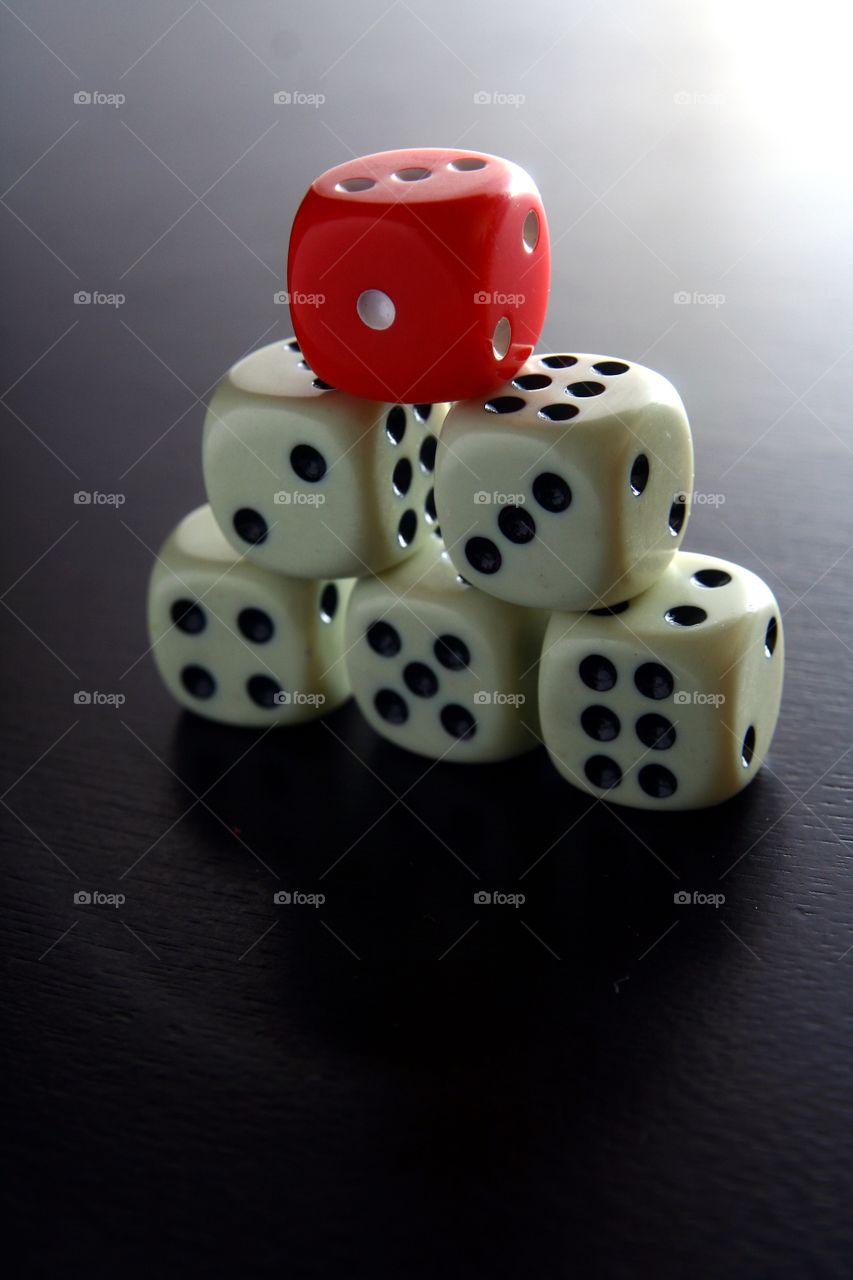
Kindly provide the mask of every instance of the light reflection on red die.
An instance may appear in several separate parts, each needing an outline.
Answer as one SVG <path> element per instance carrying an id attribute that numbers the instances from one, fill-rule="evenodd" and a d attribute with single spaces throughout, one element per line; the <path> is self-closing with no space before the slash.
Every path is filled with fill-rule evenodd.
<path id="1" fill-rule="evenodd" d="M 324 381 L 351 394 L 392 402 L 427 403 L 486 395 L 511 378 L 533 351 L 544 321 L 550 278 L 549 238 L 541 197 L 531 177 L 517 165 L 496 156 L 450 149 L 414 149 L 380 153 L 347 162 L 322 174 L 310 187 L 295 217 L 288 255 L 288 288 L 294 330 L 308 362 Z"/>

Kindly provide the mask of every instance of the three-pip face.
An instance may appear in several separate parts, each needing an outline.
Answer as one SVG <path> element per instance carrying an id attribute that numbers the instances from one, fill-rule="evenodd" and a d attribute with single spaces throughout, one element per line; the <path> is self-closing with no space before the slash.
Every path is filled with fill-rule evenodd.
<path id="1" fill-rule="evenodd" d="M 436 474 L 436 503 L 443 535 L 458 570 L 483 590 L 519 605 L 583 611 L 620 602 L 648 588 L 663 572 L 685 535 L 693 477 L 692 439 L 684 407 L 674 387 L 662 375 L 626 360 L 594 355 L 536 355 L 495 395 L 454 404 L 446 419 L 439 447 Z"/>
<path id="2" fill-rule="evenodd" d="M 271 344 L 245 357 L 228 372 L 211 399 L 205 421 L 203 448 L 204 484 L 217 521 L 234 548 L 266 568 L 294 577 L 346 577 L 381 571 L 418 550 L 435 524 L 433 477 L 437 439 L 447 408 L 445 404 L 396 405 L 356 398 L 330 388 L 310 367 L 295 339 Z"/>

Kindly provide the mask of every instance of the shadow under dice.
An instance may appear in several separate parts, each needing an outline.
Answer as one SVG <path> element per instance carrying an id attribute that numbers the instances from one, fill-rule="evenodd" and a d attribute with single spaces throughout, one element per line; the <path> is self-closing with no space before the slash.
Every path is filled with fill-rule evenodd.
<path id="1" fill-rule="evenodd" d="M 358 576 L 386 569 L 419 549 L 435 521 L 433 478 L 437 439 L 448 405 L 442 404 L 392 405 L 354 398 L 334 390 L 315 376 L 294 339 L 271 344 L 244 358 L 229 371 L 214 394 L 206 416 L 203 443 L 203 469 L 208 498 L 220 528 L 233 547 L 269 570 L 301 578 Z"/>
<path id="2" fill-rule="evenodd" d="M 482 762 L 507 758 L 538 746 L 537 667 L 547 615 L 544 611 L 519 609 L 488 596 L 462 581 L 438 540 L 416 557 L 377 578 L 358 581 L 350 599 L 346 630 L 347 663 L 354 693 L 360 709 L 375 730 L 395 744 L 421 755 L 458 762 Z"/>
<path id="3" fill-rule="evenodd" d="M 554 613 L 546 633 L 540 671 L 540 708 L 543 737 L 554 765 L 570 782 L 609 801 L 635 807 L 688 809 L 717 804 L 737 793 L 753 779 L 767 755 L 778 716 L 783 682 L 783 636 L 778 604 L 763 580 L 740 566 L 703 555 L 679 551 L 658 583 L 628 604 L 596 614 Z"/>
<path id="4" fill-rule="evenodd" d="M 593 355 L 534 355 L 510 383 L 489 399 L 461 401 L 450 409 L 439 444 L 436 477 L 436 503 L 444 540 L 459 572 L 489 594 L 523 605 L 580 611 L 621 602 L 645 590 L 663 573 L 685 534 L 693 476 L 692 441 L 684 406 L 673 386 L 660 374 L 628 361 Z"/>
<path id="5" fill-rule="evenodd" d="M 223 537 L 207 505 L 184 518 L 163 545 L 151 576 L 148 600 L 148 623 L 153 656 L 163 681 L 175 699 L 184 707 L 216 721 L 243 726 L 290 724 L 311 719 L 335 708 L 350 694 L 343 654 L 343 638 L 346 607 L 353 581 L 306 581 L 275 575 L 239 557 Z"/>

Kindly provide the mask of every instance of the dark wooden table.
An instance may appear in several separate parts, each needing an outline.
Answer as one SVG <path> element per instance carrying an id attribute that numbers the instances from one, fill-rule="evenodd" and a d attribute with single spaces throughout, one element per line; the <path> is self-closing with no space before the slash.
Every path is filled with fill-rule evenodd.
<path id="1" fill-rule="evenodd" d="M 851 924 L 851 205 L 844 41 L 832 23 L 765 21 L 750 7 L 652 4 L 454 6 L 416 0 L 367 4 L 14 0 L 2 6 L 6 278 L 4 536 L 3 913 L 9 964 L 2 994 L 13 1080 L 4 1097 L 12 1169 L 4 1200 L 32 1258 L 24 1274 L 159 1275 L 813 1277 L 844 1276 L 849 1212 Z M 216 728 L 176 711 L 145 653 L 144 594 L 153 551 L 180 516 L 203 500 L 199 452 L 204 397 L 241 353 L 289 331 L 287 308 L 275 303 L 291 219 L 311 177 L 355 152 L 456 142 L 511 156 L 534 173 L 551 214 L 555 260 L 553 297 L 542 348 L 623 354 L 661 369 L 682 391 L 695 429 L 698 495 L 686 546 L 737 560 L 766 577 L 778 594 L 790 652 L 783 715 L 768 768 L 743 797 L 711 813 L 663 818 L 594 804 L 559 780 L 541 751 L 502 767 L 454 769 L 398 754 L 374 737 L 351 706 L 309 729 L 260 735 Z M 481 888 L 525 894 L 523 907 L 474 907 Z M 674 906 L 679 888 L 726 895 L 722 907 Z M 280 889 L 325 894 L 322 907 L 274 906 Z M 75 903 L 78 892 L 125 895 L 121 905 Z M 80 305 L 75 292 L 114 296 Z"/>

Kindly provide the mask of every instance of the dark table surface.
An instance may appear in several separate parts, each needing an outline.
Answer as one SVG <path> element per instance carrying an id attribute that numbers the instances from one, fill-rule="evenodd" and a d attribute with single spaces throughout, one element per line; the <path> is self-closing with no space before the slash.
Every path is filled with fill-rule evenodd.
<path id="1" fill-rule="evenodd" d="M 32 1256 L 26 1274 L 230 1274 L 743 1277 L 843 1276 L 849 1234 L 851 915 L 851 262 L 845 40 L 814 4 L 802 23 L 753 4 L 452 5 L 423 0 L 340 4 L 221 0 L 17 0 L 1 7 L 5 282 L 3 536 L 4 730 L 2 738 L 6 1041 L 15 1079 L 4 1095 L 13 1166 L 4 1201 Z M 681 390 L 695 429 L 698 494 L 686 546 L 737 560 L 766 577 L 779 597 L 790 652 L 784 710 L 768 767 L 746 794 L 713 812 L 663 818 L 594 804 L 558 779 L 541 751 L 502 766 L 454 770 L 394 752 L 372 734 L 351 705 L 308 729 L 259 735 L 201 723 L 171 705 L 146 654 L 143 599 L 153 551 L 180 516 L 203 500 L 199 434 L 208 390 L 241 353 L 289 332 L 287 308 L 276 304 L 290 221 L 310 179 L 348 156 L 402 145 L 461 144 L 510 156 L 535 174 L 550 213 L 554 245 L 553 296 L 542 348 L 623 354 L 661 369 Z M 525 894 L 523 908 L 475 908 L 478 887 Z M 280 888 L 326 894 L 322 907 L 274 907 Z M 725 894 L 722 907 L 675 907 L 676 889 Z M 121 906 L 75 904 L 79 890 L 126 895 Z M 113 695 L 112 700 L 75 704 L 76 691 Z M 75 292 L 123 296 L 82 306 Z M 123 499 L 74 504 L 78 491 Z"/>

